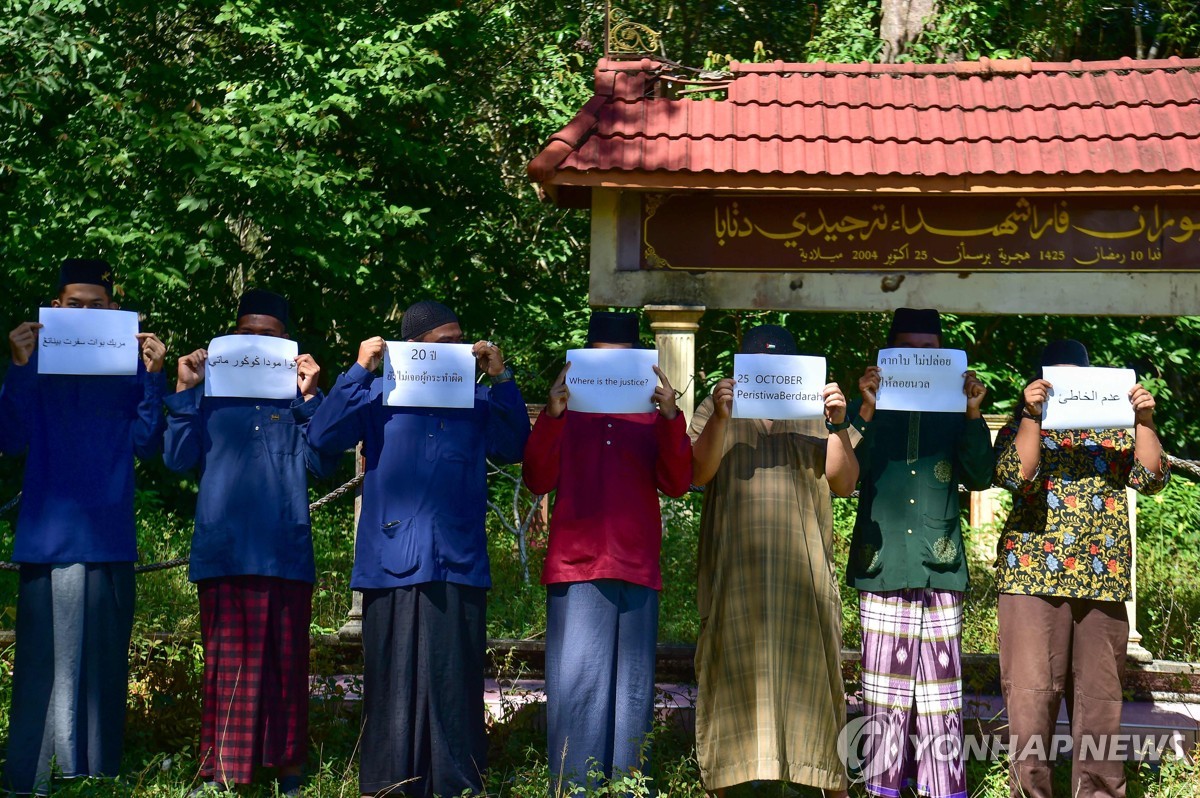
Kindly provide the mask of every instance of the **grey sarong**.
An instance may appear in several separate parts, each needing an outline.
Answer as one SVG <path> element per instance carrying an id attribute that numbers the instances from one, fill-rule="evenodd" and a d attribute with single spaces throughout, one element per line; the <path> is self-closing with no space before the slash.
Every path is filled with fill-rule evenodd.
<path id="1" fill-rule="evenodd" d="M 77 564 L 52 565 L 26 564 L 21 566 L 16 625 L 16 649 L 5 787 L 20 794 L 49 792 L 51 758 L 65 777 L 117 775 L 122 753 L 128 677 L 128 649 L 132 626 L 135 592 L 133 563 Z"/>

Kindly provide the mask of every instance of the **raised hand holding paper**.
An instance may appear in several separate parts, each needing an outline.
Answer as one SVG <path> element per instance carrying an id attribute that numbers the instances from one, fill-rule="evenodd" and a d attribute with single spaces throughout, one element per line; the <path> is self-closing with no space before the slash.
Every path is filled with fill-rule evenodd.
<path id="1" fill-rule="evenodd" d="M 295 359 L 298 354 L 298 343 L 289 339 L 257 335 L 228 335 L 215 338 L 208 345 L 208 356 L 205 362 L 205 396 L 234 397 L 272 399 L 295 399 L 298 391 Z"/>
<path id="2" fill-rule="evenodd" d="M 566 378 L 569 391 L 568 409 L 573 412 L 623 414 L 651 412 L 655 410 L 652 398 L 659 379 L 652 368 L 659 363 L 657 350 L 633 349 L 578 349 L 567 351 L 566 361 L 572 364 Z"/>
<path id="3" fill-rule="evenodd" d="M 388 406 L 413 407 L 470 408 L 474 406 L 476 361 L 470 344 L 432 344 L 413 342 L 394 342 L 388 341 L 383 362 L 383 403 Z"/>
<path id="4" fill-rule="evenodd" d="M 824 417 L 824 400 L 822 394 L 826 381 L 826 358 L 810 356 L 760 354 L 734 354 L 734 394 L 732 412 L 733 418 L 788 419 L 819 419 Z"/>
<path id="5" fill-rule="evenodd" d="M 1136 372 L 1131 369 L 1083 367 L 1043 367 L 1043 377 L 1052 387 L 1044 407 L 1042 429 L 1108 429 L 1133 427 L 1135 413 L 1128 394 L 1136 382 Z"/>
<path id="6" fill-rule="evenodd" d="M 38 372 L 42 374 L 102 375 L 137 375 L 139 356 L 137 313 L 127 311 L 84 308 L 40 308 L 39 321 L 43 326 L 38 332 Z"/>
<path id="7" fill-rule="evenodd" d="M 963 391 L 967 360 L 966 351 L 951 349 L 931 349 L 891 348 L 879 350 L 877 364 L 881 371 L 880 385 L 877 394 L 877 410 L 933 412 L 966 412 L 967 398 Z"/>

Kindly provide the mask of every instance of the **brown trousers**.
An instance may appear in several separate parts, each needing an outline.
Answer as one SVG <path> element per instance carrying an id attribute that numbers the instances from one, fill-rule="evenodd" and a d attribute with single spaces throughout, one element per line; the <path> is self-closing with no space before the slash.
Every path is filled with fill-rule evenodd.
<path id="1" fill-rule="evenodd" d="M 1128 623 L 1125 605 L 1120 602 L 1000 593 L 998 608 L 999 648 L 1002 687 L 1013 745 L 1010 775 L 1011 798 L 1052 798 L 1052 763 L 1040 754 L 1052 752 L 1052 739 L 1061 702 L 1065 697 L 1072 735 L 1072 798 L 1123 798 L 1127 789 L 1123 762 L 1096 757 L 1097 748 L 1086 748 L 1080 740 L 1086 735 L 1108 748 L 1108 736 L 1120 733 L 1122 698 L 1121 678 L 1124 666 L 1128 636 Z M 1036 745 L 1036 735 L 1041 735 L 1042 745 Z"/>

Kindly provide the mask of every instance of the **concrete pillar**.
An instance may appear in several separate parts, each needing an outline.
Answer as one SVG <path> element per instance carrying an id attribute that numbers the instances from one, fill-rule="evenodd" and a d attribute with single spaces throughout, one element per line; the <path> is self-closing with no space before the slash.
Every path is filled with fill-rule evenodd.
<path id="1" fill-rule="evenodd" d="M 1000 501 L 1005 489 L 993 487 L 983 491 L 974 491 L 970 493 L 969 512 L 969 524 L 976 529 L 999 520 Z M 985 414 L 984 418 L 987 424 L 993 445 L 999 431 L 1007 422 L 1009 417 L 1005 415 Z"/>
<path id="2" fill-rule="evenodd" d="M 674 389 L 682 394 L 677 403 L 689 423 L 695 407 L 695 335 L 699 328 L 698 323 L 705 310 L 705 306 L 683 305 L 647 305 L 644 309 L 650 321 L 650 325 L 655 337 L 655 344 L 659 354 L 659 365 L 671 382 Z"/>
<path id="3" fill-rule="evenodd" d="M 347 642 L 362 642 L 362 594 L 357 591 L 352 591 L 352 605 L 345 622 L 337 633 L 340 640 Z M 354 540 L 356 541 L 357 531 L 361 510 L 363 489 L 361 484 L 357 487 L 354 505 Z M 362 443 L 355 448 L 355 470 L 356 476 L 361 476 L 365 470 L 365 458 L 362 453 Z"/>
<path id="4" fill-rule="evenodd" d="M 1137 584 L 1136 580 L 1137 548 L 1136 522 L 1137 510 L 1137 492 L 1130 488 L 1126 488 L 1129 511 L 1129 526 L 1131 542 L 1131 600 L 1126 602 L 1127 613 L 1129 622 L 1129 636 L 1127 648 L 1127 657 L 1135 662 L 1148 663 L 1153 660 L 1152 654 L 1141 645 L 1142 636 L 1136 627 L 1136 606 Z"/>

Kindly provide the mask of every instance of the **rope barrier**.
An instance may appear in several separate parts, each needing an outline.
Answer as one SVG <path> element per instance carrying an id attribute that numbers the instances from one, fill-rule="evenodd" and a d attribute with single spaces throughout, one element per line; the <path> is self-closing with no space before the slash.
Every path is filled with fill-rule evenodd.
<path id="1" fill-rule="evenodd" d="M 358 474 L 342 485 L 309 505 L 309 512 L 317 510 L 358 488 L 363 483 L 364 475 Z M 1192 478 L 1200 481 L 1200 461 L 1185 460 L 1171 455 L 1165 455 L 1172 469 L 1185 472 Z M 169 569 L 185 565 L 191 560 L 188 556 L 135 567 L 135 573 L 146 573 Z M 19 503 L 22 494 L 18 493 L 15 497 L 0 508 L 0 515 L 7 513 Z M 20 571 L 19 564 L 0 561 L 0 571 Z M 859 495 L 857 489 L 850 497 L 855 498 Z M 961 485 L 960 492 L 970 492 Z M 702 492 L 701 488 L 692 488 L 697 492 Z"/>
<path id="2" fill-rule="evenodd" d="M 342 485 L 309 505 L 310 513 L 345 495 L 362 484 L 364 475 L 358 474 Z M 165 561 L 136 566 L 134 570 L 136 574 L 147 573 L 175 568 L 189 563 L 191 557 L 185 556 Z M 15 563 L 0 561 L 0 571 L 20 571 L 20 565 Z M 18 493 L 15 497 L 0 509 L 0 514 L 7 512 L 19 502 L 22 494 Z"/>

